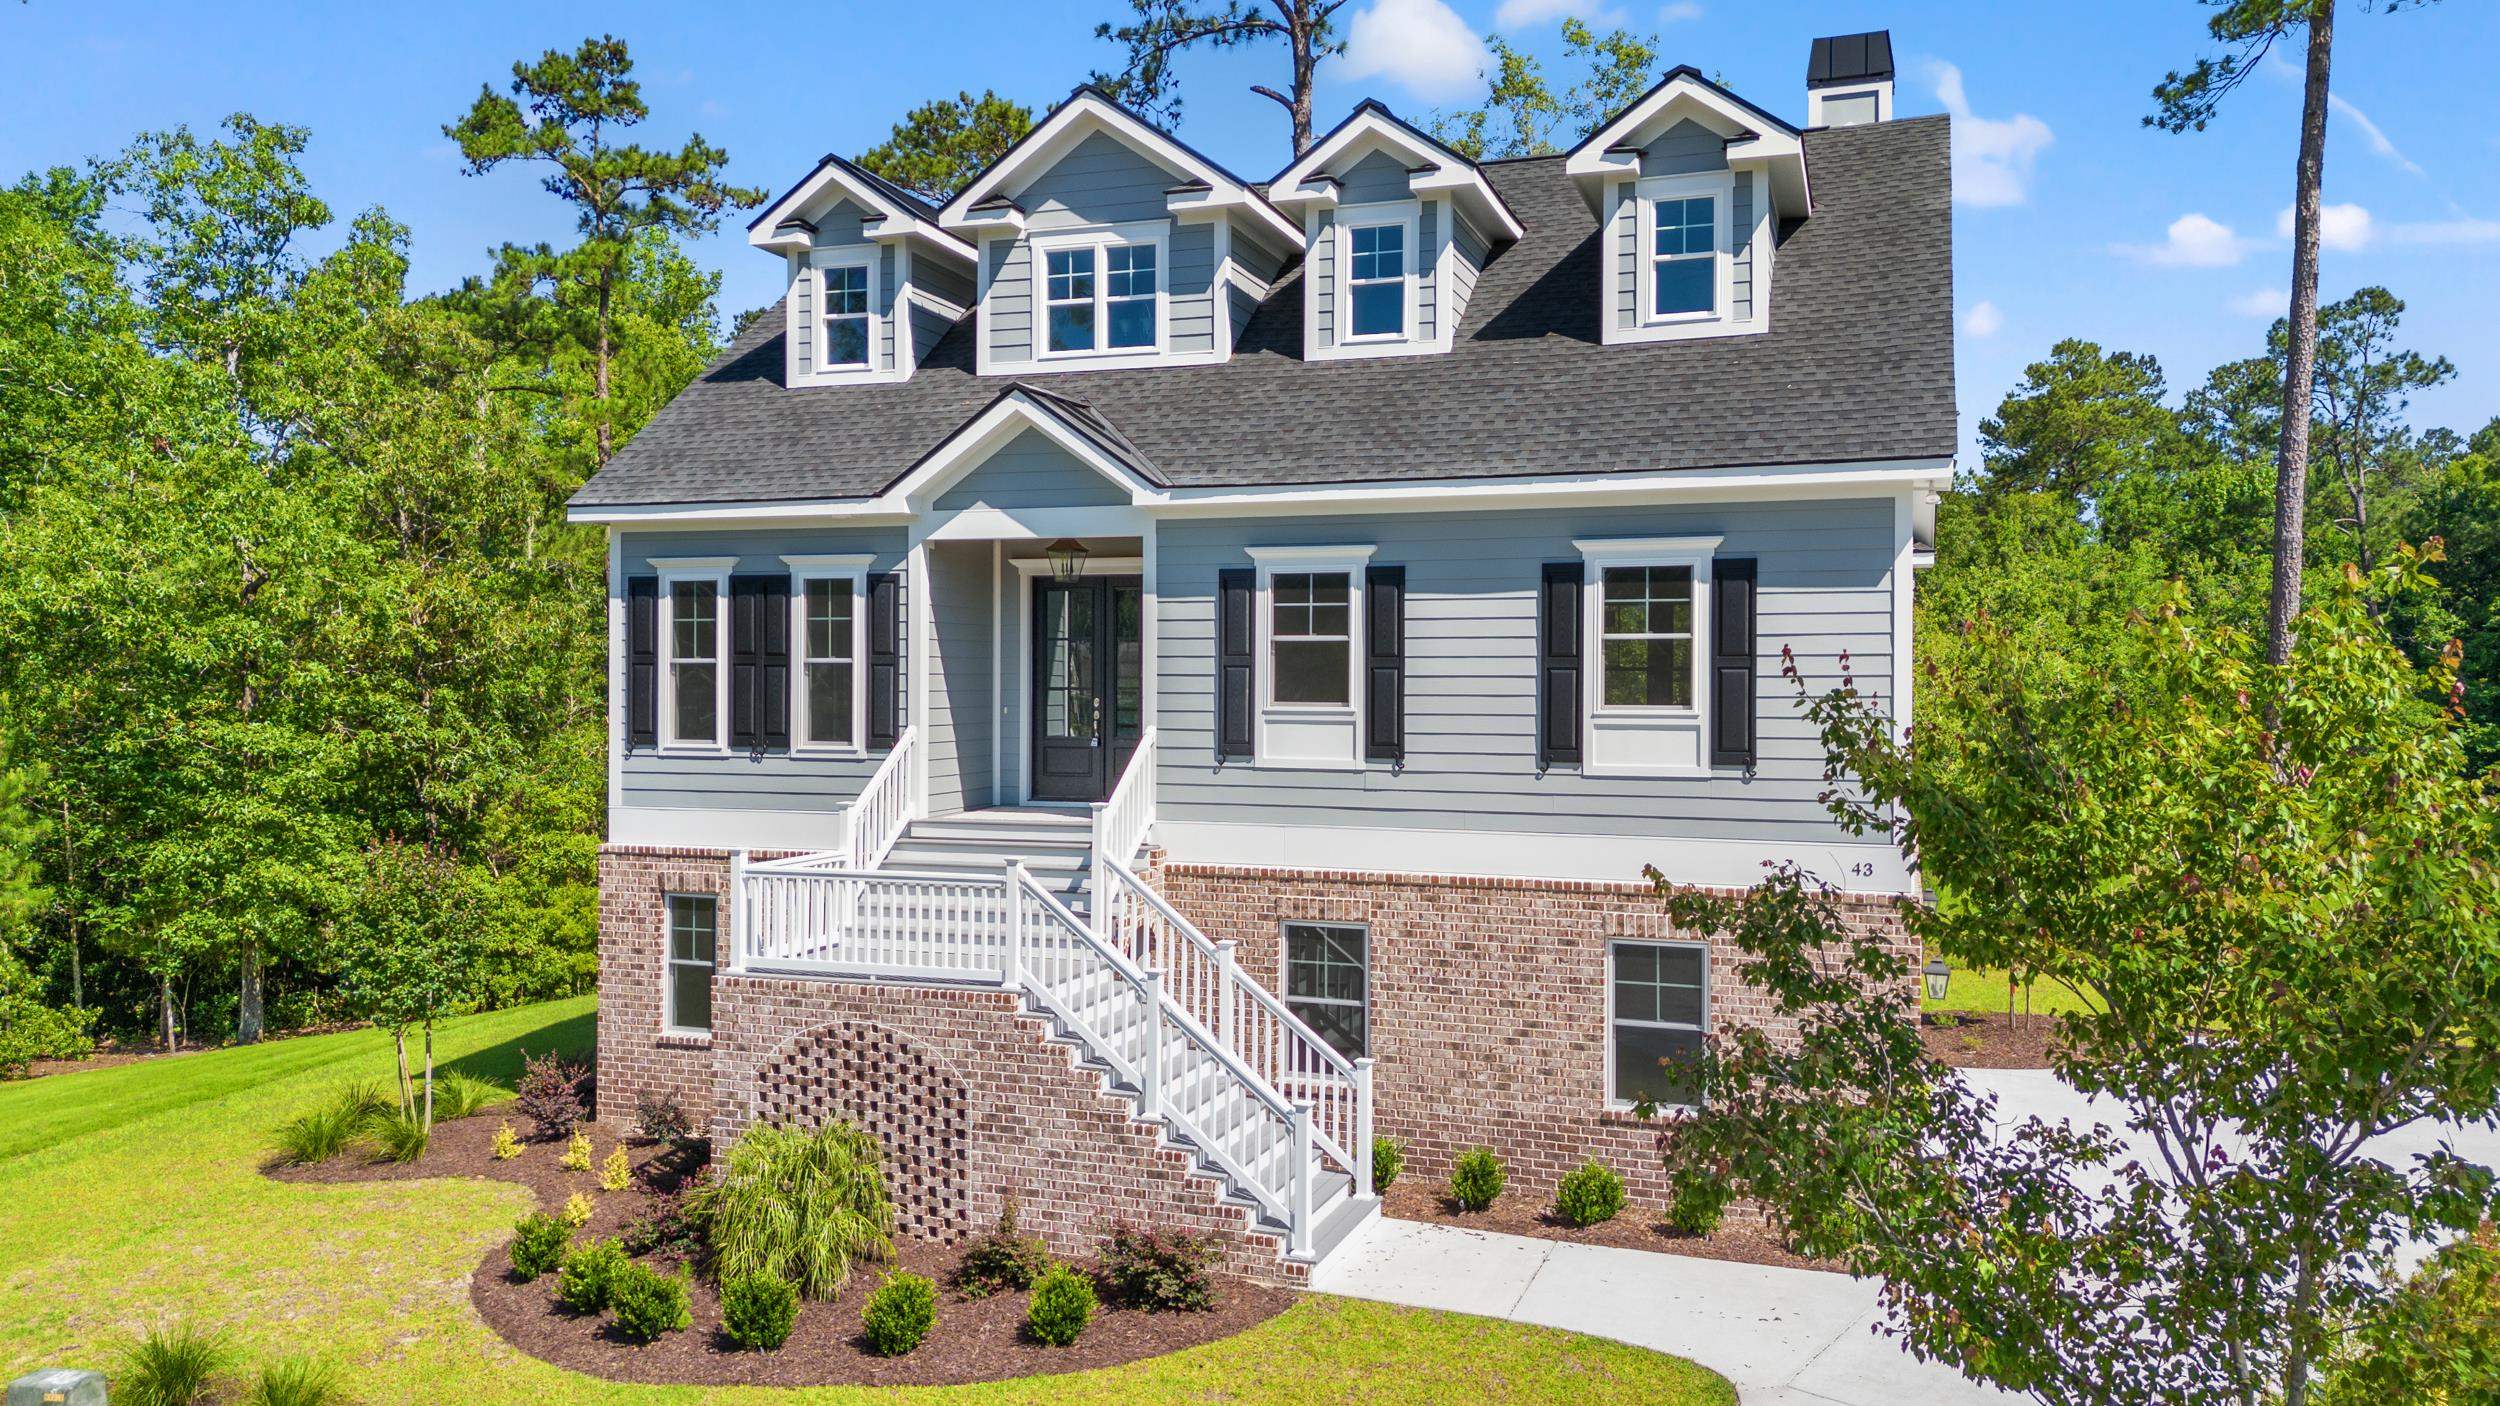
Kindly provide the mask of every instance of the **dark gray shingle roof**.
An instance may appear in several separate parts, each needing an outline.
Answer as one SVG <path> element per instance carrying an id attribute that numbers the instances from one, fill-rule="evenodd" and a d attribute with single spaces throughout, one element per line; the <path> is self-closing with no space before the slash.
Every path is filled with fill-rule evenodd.
<path id="1" fill-rule="evenodd" d="M 1773 331 L 1760 335 L 1612 346 L 1600 344 L 1596 222 L 1556 157 L 1488 164 L 1488 176 L 1528 229 L 1485 268 L 1449 354 L 1343 361 L 1301 361 L 1301 280 L 1289 273 L 1252 319 L 1228 365 L 1062 373 L 1031 382 L 1085 405 L 1176 487 L 1604 473 L 1949 457 L 1956 449 L 1947 119 L 1926 117 L 1805 134 L 1817 211 L 1782 230 L 1773 273 Z M 973 374 L 973 319 L 954 326 L 908 383 L 785 389 L 782 316 L 764 315 L 573 498 L 583 506 L 860 497 L 883 489 L 1016 379 Z"/>

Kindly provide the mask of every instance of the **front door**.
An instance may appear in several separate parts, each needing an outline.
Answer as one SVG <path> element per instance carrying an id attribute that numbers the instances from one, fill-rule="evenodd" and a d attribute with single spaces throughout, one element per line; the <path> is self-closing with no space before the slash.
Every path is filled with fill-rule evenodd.
<path id="1" fill-rule="evenodd" d="M 1142 725 L 1142 582 L 1137 577 L 1092 577 L 1073 582 L 1037 581 L 1034 590 L 1031 800 L 1088 803 L 1107 798 L 1139 737 Z"/>

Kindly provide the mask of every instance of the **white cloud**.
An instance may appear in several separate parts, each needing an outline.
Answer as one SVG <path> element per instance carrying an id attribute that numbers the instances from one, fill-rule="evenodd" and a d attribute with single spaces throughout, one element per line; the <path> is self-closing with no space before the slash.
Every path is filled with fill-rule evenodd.
<path id="1" fill-rule="evenodd" d="M 2140 262 L 2171 268 L 2208 268 L 2233 266 L 2246 256 L 2248 243 L 2228 226 L 2194 211 L 2176 220 L 2167 228 L 2165 241 L 2157 245 L 2113 244 L 2113 252 Z"/>
<path id="2" fill-rule="evenodd" d="M 2460 215 L 2449 220 L 2395 223 L 2387 228 L 2387 236 L 2392 242 L 2411 245 L 2447 246 L 2500 242 L 2500 222 Z"/>
<path id="3" fill-rule="evenodd" d="M 2341 95 L 2329 92 L 2330 110 L 2347 118 L 2362 134 L 2373 153 L 2413 175 L 2422 176 L 2426 174 L 2422 167 L 2406 156 L 2363 110 Z"/>
<path id="4" fill-rule="evenodd" d="M 2320 213 L 2320 244 L 2325 249 L 2343 252 L 2354 252 L 2365 248 L 2371 243 L 2375 233 L 2371 216 L 2367 209 L 2356 203 L 2322 205 Z M 2277 215 L 2276 230 L 2278 238 L 2290 239 L 2294 232 L 2294 208 L 2288 206 Z"/>
<path id="5" fill-rule="evenodd" d="M 1991 338 L 2002 330 L 2004 320 L 2000 309 L 1990 300 L 1981 300 L 1970 307 L 1963 320 L 1963 332 L 1975 338 Z"/>
<path id="6" fill-rule="evenodd" d="M 1665 25 L 1698 19 L 1704 14 L 1704 7 L 1696 0 L 1672 0 L 1662 6 L 1658 15 L 1658 23 Z"/>
<path id="7" fill-rule="evenodd" d="M 1344 78 L 1385 77 L 1427 102 L 1453 101 L 1477 94 L 1490 57 L 1483 42 L 1443 0 L 1374 0 L 1368 8 L 1355 14 L 1347 28 Z"/>
<path id="8" fill-rule="evenodd" d="M 2229 311 L 2244 317 L 2271 319 L 2288 315 L 2288 294 L 2281 289 L 2266 287 L 2252 290 L 2229 300 L 2227 304 Z"/>
<path id="9" fill-rule="evenodd" d="M 1952 116 L 1952 157 L 1955 201 L 1974 206 L 2008 206 L 2026 203 L 2032 169 L 2040 152 L 2052 143 L 2054 135 L 2046 123 L 2026 113 L 1999 120 L 1974 116 L 1967 99 L 1961 72 L 1953 63 L 1931 62 L 1928 70 L 1939 100 Z"/>
<path id="10" fill-rule="evenodd" d="M 1622 11 L 1604 0 L 1502 0 L 1495 14 L 1494 27 L 1504 30 L 1515 30 L 1542 25 L 1570 18 L 1611 25 L 1621 23 L 1624 18 Z"/>

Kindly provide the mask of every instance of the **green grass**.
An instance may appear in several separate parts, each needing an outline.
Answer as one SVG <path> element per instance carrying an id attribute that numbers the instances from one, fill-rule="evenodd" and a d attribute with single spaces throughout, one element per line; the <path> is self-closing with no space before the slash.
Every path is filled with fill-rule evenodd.
<path id="1" fill-rule="evenodd" d="M 1473 1402 L 1734 1406 L 1725 1380 L 1687 1362 L 1608 1341 L 1496 1321 L 1316 1297 L 1237 1337 L 1122 1368 L 984 1386 L 921 1390 L 656 1388 L 609 1383 L 542 1364 L 507 1346 L 477 1319 L 466 1297 L 470 1271 L 531 1204 L 521 1187 L 478 1180 L 313 1185 L 275 1183 L 257 1171 L 278 1126 L 348 1082 L 392 1077 L 388 1035 L 366 1031 L 297 1039 L 0 1085 L 0 1237 L 0 1381 L 43 1365 L 109 1365 L 117 1348 L 153 1324 L 181 1321 L 227 1330 L 249 1371 L 287 1357 L 315 1356 L 339 1367 L 341 1384 L 358 1403 L 767 1403 L 815 1406 L 1088 1406 L 1171 1401 L 1257 1406 L 1331 1402 L 1400 1403 Z M 586 998 L 457 1021 L 438 1033 L 438 1049 L 451 1068 L 508 1084 L 518 1072 L 521 1046 L 588 1048 L 593 1004 Z"/>
<path id="2" fill-rule="evenodd" d="M 2009 990 L 2007 974 L 2003 969 L 1966 968 L 1956 964 L 1944 1002 L 1922 999 L 1922 1009 L 1931 1012 L 1945 1011 L 2003 1016 L 2008 1012 Z M 2028 1005 L 2020 1001 L 2017 988 L 2014 1009 L 2039 1018 L 2088 1009 L 2085 1001 L 2065 984 L 2050 979 L 2031 982 Z"/>

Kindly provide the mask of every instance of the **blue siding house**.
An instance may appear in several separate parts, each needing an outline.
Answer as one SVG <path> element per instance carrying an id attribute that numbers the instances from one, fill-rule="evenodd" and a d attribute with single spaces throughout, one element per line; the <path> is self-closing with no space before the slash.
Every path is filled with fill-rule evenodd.
<path id="1" fill-rule="evenodd" d="M 848 1117 L 884 1135 L 914 1225 L 956 1235 L 1015 1195 L 1038 1232 L 1072 1244 L 1114 1206 L 1222 1236 L 1240 1273 L 1295 1279 L 1375 1215 L 1373 1138 L 1395 1135 L 1427 1177 L 1464 1145 L 1494 1145 L 1531 1186 L 1597 1154 L 1660 1195 L 1643 1109 L 1691 1101 L 1689 1059 L 1714 1033 L 1771 1016 L 1718 934 L 1673 931 L 1645 877 L 1733 888 L 1788 860 L 1839 886 L 1854 918 L 1890 934 L 1916 881 L 1893 846 L 1841 832 L 1821 805 L 1824 758 L 1797 696 L 1850 680 L 1912 718 L 1912 596 L 1956 443 L 1947 123 L 1894 117 L 1888 35 L 1817 40 L 1799 124 L 1681 67 L 1565 154 L 1477 163 L 1370 101 L 1263 182 L 1248 182 L 1088 87 L 962 190 L 923 196 L 831 156 L 754 220 L 749 242 L 784 266 L 788 293 L 572 500 L 572 517 L 609 533 L 612 721 L 602 917 L 601 1098 L 611 1116 L 673 1097 L 726 1139 L 757 1119 Z M 1057 1050 L 1067 1088 L 1042 1099 L 1001 1058 Z M 1105 1125 L 1186 1157 L 1139 1159 Z M 1009 1119 L 951 1116 L 1008 1100 Z"/>

